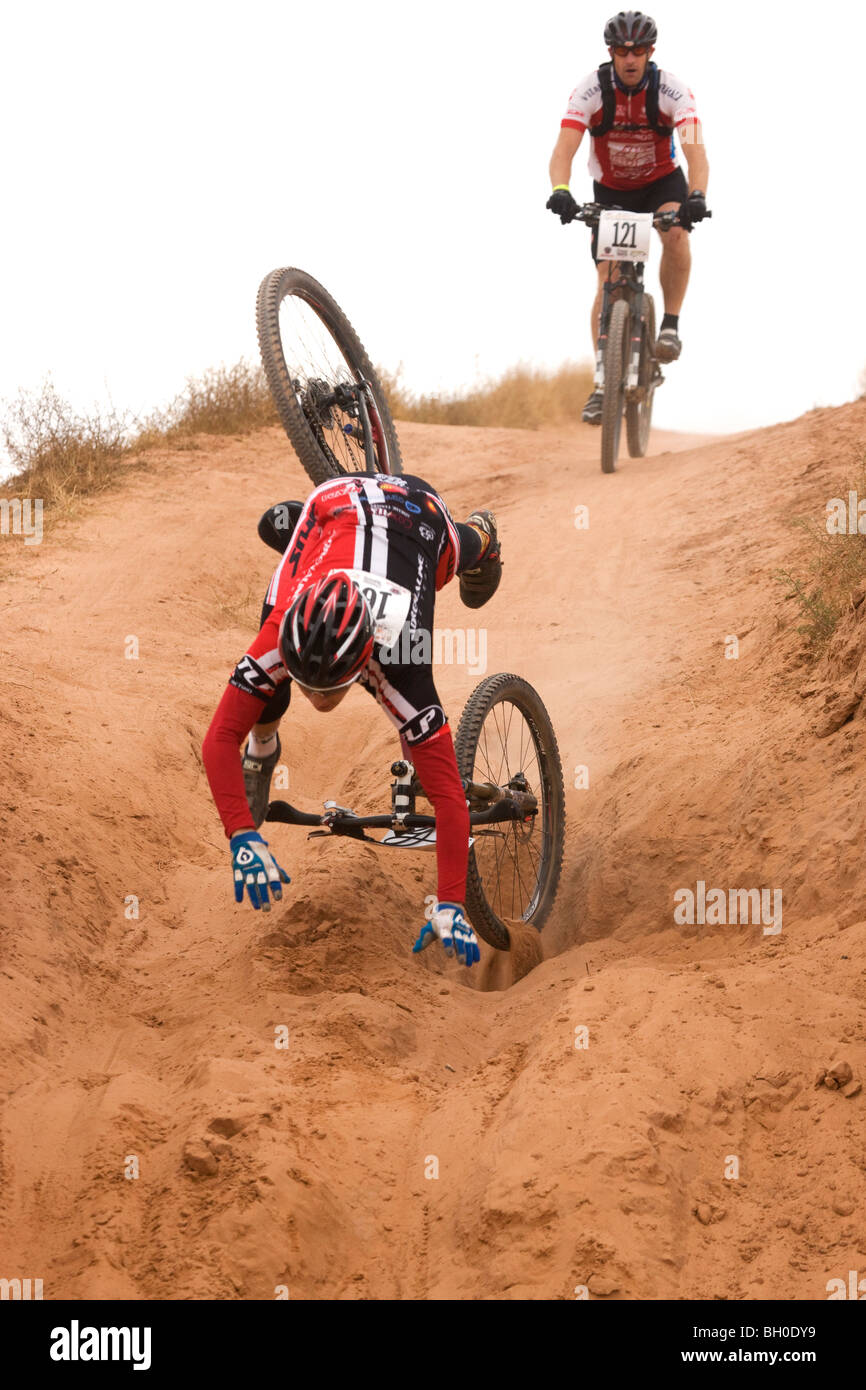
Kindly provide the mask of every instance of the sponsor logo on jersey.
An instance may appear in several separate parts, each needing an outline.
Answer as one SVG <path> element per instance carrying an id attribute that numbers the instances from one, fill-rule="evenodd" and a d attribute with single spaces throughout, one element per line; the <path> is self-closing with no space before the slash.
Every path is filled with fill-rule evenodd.
<path id="1" fill-rule="evenodd" d="M 246 654 L 237 665 L 230 679 L 229 684 L 247 693 L 266 699 L 272 694 L 275 688 L 274 681 L 268 672 L 250 655 Z"/>
<path id="2" fill-rule="evenodd" d="M 404 509 L 399 503 L 393 502 L 377 503 L 369 503 L 371 512 L 379 516 L 383 516 L 390 522 L 407 531 L 411 530 L 413 524 L 411 519 Z"/>
<path id="3" fill-rule="evenodd" d="M 419 552 L 417 558 L 417 570 L 415 583 L 413 589 L 413 595 L 410 612 L 410 631 L 414 632 L 418 626 L 418 612 L 425 575 L 426 564 L 423 554 Z"/>
<path id="4" fill-rule="evenodd" d="M 311 508 L 306 522 L 303 528 L 295 533 L 295 542 L 289 557 L 289 565 L 293 576 L 297 574 L 298 565 L 300 561 L 305 543 L 316 524 L 315 509 Z"/>
<path id="5" fill-rule="evenodd" d="M 670 98 L 671 100 L 676 102 L 680 100 L 684 94 L 681 90 L 676 90 L 664 83 L 660 83 L 659 88 L 660 93 Z"/>
<path id="6" fill-rule="evenodd" d="M 400 732 L 410 745 L 418 743 L 428 738 L 434 733 L 443 728 L 447 721 L 444 711 L 440 705 L 431 705 L 420 711 L 402 726 Z"/>
<path id="7" fill-rule="evenodd" d="M 434 531 L 426 522 L 421 522 L 419 525 L 419 530 L 422 538 L 430 542 L 434 541 L 435 535 Z"/>

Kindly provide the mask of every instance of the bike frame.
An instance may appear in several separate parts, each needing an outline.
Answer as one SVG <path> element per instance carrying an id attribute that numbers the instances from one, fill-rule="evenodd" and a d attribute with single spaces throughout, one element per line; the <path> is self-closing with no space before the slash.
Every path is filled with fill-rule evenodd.
<path id="1" fill-rule="evenodd" d="M 367 382 L 362 380 L 358 384 L 358 402 L 363 438 L 366 471 L 371 474 L 389 471 L 389 455 L 385 434 L 373 394 Z"/>
<path id="2" fill-rule="evenodd" d="M 602 309 L 597 347 L 594 385 L 597 390 L 604 391 L 604 354 L 611 311 L 616 295 L 621 292 L 629 303 L 631 348 L 625 388 L 626 401 L 641 401 L 646 393 L 646 388 L 640 384 L 640 372 L 643 331 L 642 321 L 643 311 L 645 262 L 611 261 L 608 265 L 608 276 L 604 284 Z M 597 226 L 601 207 L 597 204 L 587 203 L 579 211 L 575 219 L 589 226 Z M 678 223 L 678 213 L 673 210 L 653 216 L 655 230 L 668 230 Z M 659 384 L 663 379 L 656 362 L 654 386 Z M 613 278 L 613 265 L 621 267 L 618 276 Z M 713 216 L 709 209 L 705 214 L 708 219 Z"/>

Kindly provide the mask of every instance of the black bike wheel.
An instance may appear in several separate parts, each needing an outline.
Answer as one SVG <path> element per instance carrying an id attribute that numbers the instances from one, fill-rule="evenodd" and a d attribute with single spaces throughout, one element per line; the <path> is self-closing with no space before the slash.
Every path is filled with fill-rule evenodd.
<path id="1" fill-rule="evenodd" d="M 473 828 L 474 842 L 469 855 L 466 906 L 470 922 L 487 943 L 501 950 L 509 950 L 510 940 L 505 918 L 521 919 L 541 929 L 551 909 L 559 882 L 563 855 L 565 807 L 561 762 L 553 726 L 539 694 L 524 680 L 513 674 L 496 674 L 485 679 L 475 688 L 463 711 L 454 745 L 461 776 L 475 782 L 490 782 L 503 787 L 520 774 L 538 802 L 538 812 L 526 823 L 517 821 Z"/>
<path id="2" fill-rule="evenodd" d="M 338 304 L 317 280 L 299 269 L 289 267 L 275 270 L 265 276 L 258 290 L 256 313 L 258 338 L 265 375 L 285 431 L 310 479 L 317 484 L 345 473 L 367 471 L 368 464 L 364 446 L 364 432 L 356 412 L 332 401 L 336 387 L 351 393 L 360 382 L 368 385 L 364 394 L 370 415 L 376 472 L 402 474 L 401 452 L 384 391 L 359 337 Z"/>
<path id="3" fill-rule="evenodd" d="M 631 457 L 644 457 L 649 443 L 655 384 L 655 316 L 654 303 L 651 295 L 645 293 L 643 315 L 641 357 L 639 383 L 644 393 L 643 400 L 635 402 L 626 402 L 626 419 L 628 451 Z"/>
<path id="4" fill-rule="evenodd" d="M 603 395 L 601 460 L 602 472 L 609 474 L 615 471 L 619 448 L 624 402 L 624 387 L 626 378 L 629 341 L 630 304 L 624 300 L 618 300 L 612 307 L 604 356 L 604 391 Z"/>

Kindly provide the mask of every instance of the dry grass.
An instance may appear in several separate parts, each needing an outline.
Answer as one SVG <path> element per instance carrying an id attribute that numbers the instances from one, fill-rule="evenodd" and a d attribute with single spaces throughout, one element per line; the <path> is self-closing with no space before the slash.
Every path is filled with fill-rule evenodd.
<path id="1" fill-rule="evenodd" d="M 796 601 L 802 619 L 796 630 L 804 637 L 812 655 L 819 655 L 835 631 L 841 617 L 850 608 L 853 591 L 866 580 L 866 537 L 857 530 L 839 533 L 828 532 L 826 522 L 800 518 L 796 523 L 808 538 L 807 550 L 799 573 L 792 570 L 779 571 L 775 578 L 788 589 L 785 597 Z M 863 457 L 857 481 L 847 480 L 839 485 L 834 496 L 846 503 L 851 490 L 861 499 L 866 499 L 866 456 Z"/>
<path id="2" fill-rule="evenodd" d="M 22 392 L 11 406 L 3 423 L 2 436 L 10 459 L 17 471 L 3 485 L 2 491 L 23 498 L 42 498 L 44 506 L 69 505 L 79 496 L 99 493 L 111 484 L 131 450 L 127 423 L 114 412 L 81 415 L 59 396 L 49 378 L 38 393 Z"/>
<path id="3" fill-rule="evenodd" d="M 184 389 L 164 411 L 154 413 L 141 424 L 137 437 L 138 447 L 147 447 L 154 443 L 171 443 L 196 434 L 241 435 L 256 429 L 280 423 L 262 368 L 242 360 L 232 366 L 209 369 L 199 378 L 188 378 Z"/>
<path id="4" fill-rule="evenodd" d="M 189 378 L 184 389 L 169 406 L 142 421 L 110 411 L 81 414 L 59 395 L 49 377 L 38 392 L 22 392 L 8 409 L 0 431 L 15 472 L 0 487 L 0 495 L 43 499 L 44 508 L 68 512 L 79 498 L 102 492 L 130 467 L 140 463 L 143 452 L 157 446 L 188 447 L 195 434 L 240 435 L 279 421 L 261 369 L 242 360 L 233 366 L 211 369 L 198 378 Z"/>
<path id="5" fill-rule="evenodd" d="M 592 389 L 593 371 L 589 365 L 566 364 L 556 370 L 544 371 L 519 364 L 496 379 L 488 379 L 472 389 L 448 395 L 418 395 L 407 392 L 401 384 L 399 369 L 395 375 L 378 368 L 394 416 L 398 420 L 436 424 L 532 429 L 578 422 L 587 397 Z"/>

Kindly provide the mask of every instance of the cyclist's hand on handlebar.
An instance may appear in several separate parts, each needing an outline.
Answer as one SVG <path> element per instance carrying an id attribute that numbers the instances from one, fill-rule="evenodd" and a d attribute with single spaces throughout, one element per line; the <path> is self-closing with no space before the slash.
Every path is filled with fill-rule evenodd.
<path id="1" fill-rule="evenodd" d="M 572 222 L 577 215 L 579 206 L 566 186 L 560 186 L 554 189 L 546 204 L 547 209 L 559 216 L 563 225 Z"/>
<path id="2" fill-rule="evenodd" d="M 681 204 L 678 215 L 679 224 L 686 230 L 691 230 L 694 224 L 704 219 L 707 215 L 707 208 L 705 194 L 698 189 L 689 194 L 688 199 Z"/>
<path id="3" fill-rule="evenodd" d="M 269 889 L 275 901 L 280 901 L 282 894 L 281 883 L 287 883 L 291 881 L 288 875 L 278 864 L 270 852 L 266 841 L 255 831 L 243 831 L 233 836 L 230 841 L 234 879 L 235 902 L 242 903 L 245 888 L 254 909 L 270 910 Z"/>
<path id="4" fill-rule="evenodd" d="M 413 954 L 424 950 L 436 937 L 441 941 L 447 955 L 455 955 L 467 967 L 480 960 L 480 950 L 475 932 L 466 920 L 461 905 L 445 902 L 438 902 L 424 925 L 413 947 Z"/>

